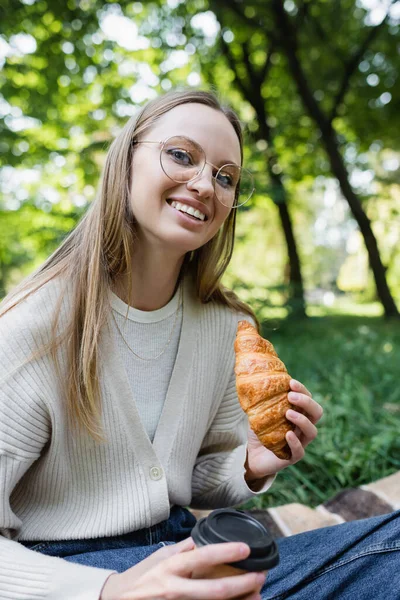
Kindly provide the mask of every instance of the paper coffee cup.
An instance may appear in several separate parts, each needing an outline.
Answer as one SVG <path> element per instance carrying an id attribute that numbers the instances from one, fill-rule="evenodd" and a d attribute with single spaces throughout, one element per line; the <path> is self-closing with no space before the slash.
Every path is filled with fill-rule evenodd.
<path id="1" fill-rule="evenodd" d="M 232 509 L 218 509 L 213 511 L 206 517 L 199 519 L 192 530 L 191 536 L 197 547 L 215 543 L 232 542 L 245 542 L 250 548 L 250 553 L 248 557 L 239 561 L 228 563 L 233 568 L 248 571 L 266 571 L 276 566 L 279 562 L 279 554 L 277 545 L 268 531 L 259 521 L 240 510 Z"/>

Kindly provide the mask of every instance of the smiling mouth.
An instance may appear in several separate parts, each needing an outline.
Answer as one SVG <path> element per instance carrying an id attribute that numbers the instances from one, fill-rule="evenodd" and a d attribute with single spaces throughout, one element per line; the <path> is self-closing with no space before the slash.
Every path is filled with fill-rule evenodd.
<path id="1" fill-rule="evenodd" d="M 176 200 L 167 199 L 167 203 L 173 208 L 187 215 L 197 221 L 207 221 L 207 216 L 199 210 L 194 208 L 191 206 L 175 201 Z"/>

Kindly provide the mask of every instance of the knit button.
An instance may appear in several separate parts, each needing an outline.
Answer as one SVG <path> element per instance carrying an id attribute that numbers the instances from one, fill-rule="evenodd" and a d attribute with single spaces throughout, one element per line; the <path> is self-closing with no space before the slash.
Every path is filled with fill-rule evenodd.
<path id="1" fill-rule="evenodd" d="M 150 468 L 150 475 L 151 479 L 156 480 L 158 480 L 163 476 L 162 469 L 156 466 L 154 466 Z"/>

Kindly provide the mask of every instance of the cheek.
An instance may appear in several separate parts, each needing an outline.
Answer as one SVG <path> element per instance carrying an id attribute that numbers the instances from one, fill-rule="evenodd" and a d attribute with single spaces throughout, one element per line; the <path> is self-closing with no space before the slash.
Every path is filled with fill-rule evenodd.
<path id="1" fill-rule="evenodd" d="M 168 187 L 171 187 L 170 182 L 163 173 L 158 171 L 156 168 L 151 170 L 144 165 L 137 165 L 131 181 L 130 190 L 130 202 L 131 206 L 142 211 L 151 205 L 159 204 L 161 198 L 165 193 Z"/>
<path id="2" fill-rule="evenodd" d="M 151 191 L 152 188 L 158 186 L 158 184 L 165 176 L 158 161 L 153 158 L 149 153 L 146 154 L 139 149 L 133 157 L 131 169 L 131 191 L 135 190 L 136 191 L 145 192 L 146 190 Z"/>
<path id="3" fill-rule="evenodd" d="M 212 225 L 209 230 L 207 238 L 207 241 L 210 241 L 218 232 L 222 227 L 224 223 L 228 217 L 231 211 L 229 208 L 223 206 L 217 208 L 214 215 L 214 219 Z"/>
<path id="4" fill-rule="evenodd" d="M 217 225 L 218 223 L 218 229 L 220 228 L 228 217 L 232 209 L 230 209 L 226 207 L 220 203 L 218 203 L 216 207 L 215 216 L 215 221 Z"/>

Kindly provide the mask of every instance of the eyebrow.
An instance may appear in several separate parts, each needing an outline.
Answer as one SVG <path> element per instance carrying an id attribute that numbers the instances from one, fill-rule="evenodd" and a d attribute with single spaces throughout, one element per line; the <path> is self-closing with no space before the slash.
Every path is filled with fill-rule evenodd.
<path id="1" fill-rule="evenodd" d="M 212 162 L 207 160 L 207 163 L 212 165 L 213 167 L 218 169 L 226 165 L 233 165 L 237 167 L 241 168 L 240 164 L 237 164 L 235 161 L 231 160 L 224 159 L 224 160 L 219 161 L 219 165 L 217 164 L 212 163 Z"/>
<path id="2" fill-rule="evenodd" d="M 220 161 L 219 162 L 219 166 L 216 164 L 211 163 L 211 161 L 206 161 L 216 168 L 220 168 L 220 167 L 228 164 L 230 165 L 234 165 L 238 167 L 240 167 L 240 164 L 238 164 L 233 160 L 224 159 Z M 198 142 L 195 141 L 197 140 L 192 140 L 194 141 L 200 146 L 202 147 L 204 152 L 206 152 L 205 151 L 202 145 Z M 191 139 L 193 138 L 189 138 L 187 139 Z M 186 136 L 181 136 L 184 137 Z"/>
<path id="3" fill-rule="evenodd" d="M 212 163 L 210 162 L 212 161 L 206 161 L 209 163 L 213 166 L 218 169 L 223 166 L 228 164 L 230 165 L 234 165 L 240 168 L 241 168 L 241 165 L 237 163 L 233 160 L 224 159 L 219 162 L 219 166 Z M 171 137 L 183 137 L 189 140 L 194 142 L 203 148 L 204 153 L 205 151 L 202 145 L 203 144 L 201 144 L 192 138 L 183 134 L 178 134 L 175 136 L 169 136 L 166 140 L 162 140 L 158 143 L 162 143 Z"/>
<path id="4" fill-rule="evenodd" d="M 220 162 L 221 166 L 228 164 L 234 165 L 237 166 L 241 166 L 239 165 L 234 161 L 232 160 L 225 160 Z"/>

